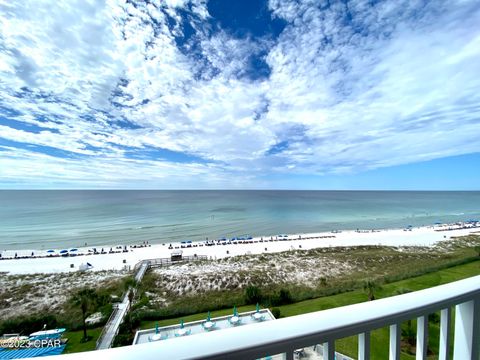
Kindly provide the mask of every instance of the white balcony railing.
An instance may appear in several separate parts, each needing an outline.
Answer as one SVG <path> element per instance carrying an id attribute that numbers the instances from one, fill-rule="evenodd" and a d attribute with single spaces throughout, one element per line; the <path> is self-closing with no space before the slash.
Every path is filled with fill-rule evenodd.
<path id="1" fill-rule="evenodd" d="M 370 359 L 370 330 L 388 326 L 390 330 L 389 359 L 396 360 L 400 359 L 400 324 L 406 320 L 417 319 L 417 350 L 416 359 L 426 359 L 427 345 L 428 313 L 441 311 L 439 360 L 449 360 L 449 347 L 453 337 L 453 360 L 480 360 L 480 275 L 463 280 L 415 292 L 378 300 L 255 324 L 157 342 L 98 351 L 94 355 L 90 353 L 64 355 L 73 358 L 126 359 L 257 359 L 270 355 L 284 353 L 287 360 L 293 359 L 294 350 L 322 343 L 325 360 L 334 360 L 335 340 L 349 336 L 358 335 L 358 359 L 365 360 Z M 455 307 L 455 319 L 454 334 L 451 334 L 451 308 Z"/>

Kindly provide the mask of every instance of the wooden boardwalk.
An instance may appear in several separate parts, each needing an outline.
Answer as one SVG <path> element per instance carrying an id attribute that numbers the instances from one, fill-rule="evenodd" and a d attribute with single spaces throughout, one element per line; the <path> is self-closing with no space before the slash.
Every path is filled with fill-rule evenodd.
<path id="1" fill-rule="evenodd" d="M 121 303 L 115 306 L 113 311 L 97 341 L 96 345 L 96 349 L 107 349 L 111 347 L 121 324 L 124 318 L 128 312 L 130 303 L 128 297 L 129 289 L 124 296 Z M 188 262 L 201 261 L 208 260 L 208 257 L 204 255 L 196 255 L 194 256 L 183 256 L 181 260 L 171 260 L 171 258 L 160 258 L 143 260 L 135 265 L 134 269 L 135 273 L 135 282 L 140 283 L 148 269 L 151 268 L 169 266 L 173 264 Z"/>
<path id="2" fill-rule="evenodd" d="M 183 256 L 181 260 L 172 260 L 168 258 L 148 259 L 143 261 L 149 263 L 149 268 L 161 267 L 168 266 L 179 263 L 188 262 L 204 261 L 208 260 L 208 256 L 204 255 L 195 255 L 193 256 Z"/>

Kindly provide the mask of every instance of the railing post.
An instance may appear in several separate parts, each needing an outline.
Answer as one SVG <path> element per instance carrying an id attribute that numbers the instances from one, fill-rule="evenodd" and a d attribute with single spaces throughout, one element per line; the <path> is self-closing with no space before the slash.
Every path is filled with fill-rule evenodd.
<path id="1" fill-rule="evenodd" d="M 455 326 L 454 347 L 453 360 L 478 360 L 479 356 L 479 349 L 480 343 L 479 339 L 480 333 L 480 316 L 479 314 L 480 310 L 479 299 L 477 298 L 470 301 L 455 306 Z"/>
<path id="2" fill-rule="evenodd" d="M 358 336 L 358 360 L 369 360 L 370 358 L 370 332 L 366 331 L 368 332 L 360 333 Z"/>
<path id="3" fill-rule="evenodd" d="M 399 360 L 400 358 L 400 337 L 401 333 L 400 324 L 394 324 L 390 326 L 390 334 L 389 355 L 389 360 Z"/>
<path id="4" fill-rule="evenodd" d="M 417 318 L 417 331 L 416 354 L 416 360 L 426 360 L 427 355 L 428 341 L 428 314 Z"/>
<path id="5" fill-rule="evenodd" d="M 323 360 L 334 360 L 335 358 L 335 348 L 334 341 L 330 340 L 324 343 L 323 344 Z"/>
<path id="6" fill-rule="evenodd" d="M 449 360 L 450 356 L 449 352 L 450 346 L 451 313 L 451 308 L 450 307 L 441 310 L 440 330 L 439 353 L 439 360 Z"/>

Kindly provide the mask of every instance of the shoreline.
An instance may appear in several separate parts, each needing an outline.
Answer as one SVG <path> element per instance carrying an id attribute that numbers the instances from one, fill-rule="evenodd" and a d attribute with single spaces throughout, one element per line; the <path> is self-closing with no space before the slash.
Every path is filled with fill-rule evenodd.
<path id="1" fill-rule="evenodd" d="M 87 271 L 122 270 L 133 269 L 136 264 L 143 260 L 157 258 L 170 258 L 172 252 L 181 250 L 184 256 L 204 255 L 213 260 L 228 257 L 281 252 L 291 250 L 306 250 L 325 247 L 360 246 L 371 245 L 396 246 L 431 246 L 438 242 L 457 236 L 461 236 L 480 231 L 480 224 L 455 223 L 421 227 L 408 227 L 404 229 L 366 230 L 353 230 L 324 232 L 304 234 L 274 235 L 249 238 L 236 238 L 236 240 L 209 240 L 193 242 L 173 242 L 169 244 L 151 244 L 127 245 L 86 247 L 78 248 L 73 252 L 67 251 L 68 256 L 62 256 L 59 248 L 49 253 L 44 250 L 9 250 L 1 252 L 0 265 L 0 273 L 6 273 L 10 275 L 73 272 L 78 271 L 88 263 L 93 266 Z"/>

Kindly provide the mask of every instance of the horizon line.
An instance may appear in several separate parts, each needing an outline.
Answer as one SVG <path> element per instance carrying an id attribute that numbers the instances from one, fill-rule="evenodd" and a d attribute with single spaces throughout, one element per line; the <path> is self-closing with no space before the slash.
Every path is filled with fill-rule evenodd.
<path id="1" fill-rule="evenodd" d="M 181 188 L 166 189 L 156 188 L 23 188 L 0 188 L 0 191 L 300 191 L 314 191 L 337 192 L 480 192 L 480 189 L 431 189 L 433 190 L 425 189 L 205 189 L 199 188 L 195 189 Z"/>

